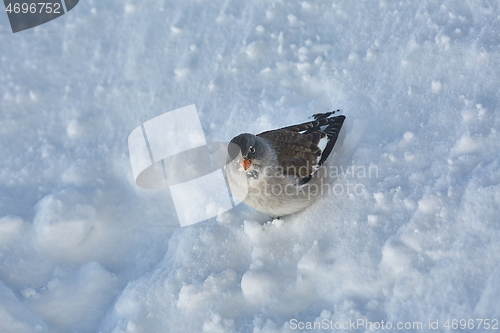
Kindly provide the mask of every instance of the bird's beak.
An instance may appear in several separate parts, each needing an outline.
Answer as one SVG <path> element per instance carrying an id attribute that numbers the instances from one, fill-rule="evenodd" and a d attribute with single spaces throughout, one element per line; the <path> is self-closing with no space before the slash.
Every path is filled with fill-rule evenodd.
<path id="1" fill-rule="evenodd" d="M 245 158 L 241 160 L 240 165 L 245 171 L 250 167 L 252 163 L 250 159 Z"/>

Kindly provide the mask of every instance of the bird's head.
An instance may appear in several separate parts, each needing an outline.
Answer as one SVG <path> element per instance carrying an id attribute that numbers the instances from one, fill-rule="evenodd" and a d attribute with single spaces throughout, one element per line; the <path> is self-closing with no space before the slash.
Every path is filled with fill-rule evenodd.
<path id="1" fill-rule="evenodd" d="M 266 156 L 268 150 L 261 138 L 249 133 L 243 133 L 233 138 L 230 142 L 228 149 L 229 159 L 235 163 L 239 163 L 241 169 L 247 171 L 250 169 L 258 169 L 258 167 Z"/>

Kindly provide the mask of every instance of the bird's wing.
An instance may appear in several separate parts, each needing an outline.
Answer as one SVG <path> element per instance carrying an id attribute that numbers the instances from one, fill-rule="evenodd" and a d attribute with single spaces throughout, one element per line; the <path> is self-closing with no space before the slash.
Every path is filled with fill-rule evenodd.
<path id="1" fill-rule="evenodd" d="M 304 184 L 308 182 L 314 173 L 324 162 L 330 154 L 334 146 L 345 119 L 344 115 L 334 116 L 335 111 L 319 114 L 313 115 L 314 120 L 312 121 L 264 132 L 257 135 L 267 140 L 276 150 L 278 154 L 278 161 L 285 174 L 295 176 L 299 178 L 299 184 Z"/>

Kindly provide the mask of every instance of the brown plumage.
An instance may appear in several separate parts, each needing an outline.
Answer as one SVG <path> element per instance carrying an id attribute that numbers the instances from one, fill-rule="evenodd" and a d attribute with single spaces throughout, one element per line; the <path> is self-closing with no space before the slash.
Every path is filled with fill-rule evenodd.
<path id="1" fill-rule="evenodd" d="M 288 130 L 284 131 L 279 131 L 275 130 L 262 133 L 257 135 L 258 136 L 265 139 L 273 145 L 278 155 L 278 161 L 283 168 L 283 172 L 288 175 L 294 175 L 303 178 L 309 176 L 314 172 L 314 168 L 318 166 L 318 158 L 321 154 L 321 150 L 318 146 L 319 140 L 327 134 L 320 132 L 304 134 Z"/>
<path id="2" fill-rule="evenodd" d="M 283 172 L 287 175 L 292 175 L 302 178 L 302 183 L 306 182 L 314 172 L 328 157 L 337 139 L 339 131 L 342 126 L 345 116 L 337 116 L 333 118 L 327 118 L 336 112 L 335 111 L 326 113 L 313 115 L 315 120 L 274 130 L 267 131 L 256 135 L 266 140 L 277 150 L 279 163 L 283 168 Z M 322 151 L 319 146 L 320 140 L 326 137 L 328 135 L 328 143 Z M 322 131 L 321 127 L 325 127 Z"/>

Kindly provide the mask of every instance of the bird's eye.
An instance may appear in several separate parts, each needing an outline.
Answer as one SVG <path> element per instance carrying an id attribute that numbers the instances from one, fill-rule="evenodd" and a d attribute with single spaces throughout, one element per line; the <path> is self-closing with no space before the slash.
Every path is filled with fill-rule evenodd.
<path id="1" fill-rule="evenodd" d="M 255 152 L 255 148 L 252 146 L 249 147 L 249 152 L 252 154 L 256 153 Z"/>

